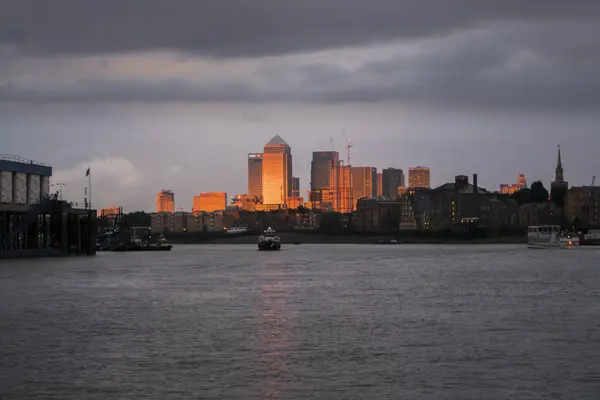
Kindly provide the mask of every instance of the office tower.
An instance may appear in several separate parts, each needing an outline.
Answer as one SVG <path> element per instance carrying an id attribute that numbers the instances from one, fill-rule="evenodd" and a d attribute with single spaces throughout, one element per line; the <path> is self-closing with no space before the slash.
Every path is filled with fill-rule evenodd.
<path id="1" fill-rule="evenodd" d="M 299 198 L 300 196 L 300 181 L 298 177 L 293 177 L 292 180 L 292 195 L 291 197 L 295 198 Z"/>
<path id="2" fill-rule="evenodd" d="M 330 168 L 330 187 L 335 190 L 330 190 L 331 208 L 335 211 L 343 213 L 348 213 L 353 211 L 355 205 L 356 205 L 353 199 L 351 180 L 352 174 L 352 168 L 349 166 L 344 166 L 341 161 L 337 161 L 335 165 Z"/>
<path id="3" fill-rule="evenodd" d="M 248 196 L 255 196 L 261 199 L 262 193 L 262 153 L 249 153 L 248 156 Z"/>
<path id="4" fill-rule="evenodd" d="M 334 151 L 317 151 L 313 153 L 313 158 L 311 164 L 311 170 L 310 195 L 309 199 L 317 208 L 324 209 L 331 209 L 333 206 L 333 196 L 337 189 L 336 183 L 331 178 L 331 170 L 337 167 L 339 160 L 339 153 Z"/>
<path id="5" fill-rule="evenodd" d="M 192 212 L 207 212 L 222 211 L 226 209 L 227 205 L 227 194 L 224 192 L 201 192 L 199 196 L 194 196 Z"/>
<path id="6" fill-rule="evenodd" d="M 382 180 L 382 174 L 381 172 L 377 174 L 377 193 L 376 191 L 377 196 L 382 196 L 383 183 Z"/>
<path id="7" fill-rule="evenodd" d="M 291 197 L 292 189 L 292 156 L 290 147 L 278 134 L 265 145 L 262 160 L 262 190 L 263 204 L 270 205 L 281 205 L 285 204 L 287 198 Z"/>
<path id="8" fill-rule="evenodd" d="M 409 168 L 409 188 L 430 188 L 430 170 L 428 167 L 418 166 L 413 168 Z"/>
<path id="9" fill-rule="evenodd" d="M 367 197 L 372 197 L 376 196 L 377 192 L 376 188 L 377 184 L 377 169 L 373 167 L 358 167 L 352 166 L 352 182 L 353 202 L 356 203 L 359 199 Z"/>
<path id="10" fill-rule="evenodd" d="M 170 213 L 174 213 L 175 209 L 174 192 L 170 190 L 166 190 L 162 189 L 157 195 L 157 212 L 159 213 L 163 212 Z"/>
<path id="11" fill-rule="evenodd" d="M 405 179 L 404 174 L 402 169 L 391 168 L 387 168 L 382 171 L 382 196 L 390 198 L 397 198 L 397 188 L 405 186 Z"/>

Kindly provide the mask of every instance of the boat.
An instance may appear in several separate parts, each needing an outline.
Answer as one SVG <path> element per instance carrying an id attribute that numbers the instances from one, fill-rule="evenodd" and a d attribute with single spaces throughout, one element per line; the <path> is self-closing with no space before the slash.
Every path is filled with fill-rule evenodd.
<path id="1" fill-rule="evenodd" d="M 596 229 L 594 230 L 589 230 L 588 233 L 584 234 L 583 236 L 582 245 L 587 245 L 596 246 L 600 245 L 600 230 Z"/>
<path id="2" fill-rule="evenodd" d="M 275 235 L 275 231 L 269 227 L 267 230 L 265 230 L 263 235 L 259 236 L 258 243 L 258 250 L 280 250 L 281 244 L 280 237 Z"/>
<path id="3" fill-rule="evenodd" d="M 578 248 L 580 240 L 577 235 L 563 230 L 558 226 L 550 225 L 542 225 L 538 226 L 528 226 L 528 247 L 534 249 L 547 249 L 552 248 L 563 249 Z"/>

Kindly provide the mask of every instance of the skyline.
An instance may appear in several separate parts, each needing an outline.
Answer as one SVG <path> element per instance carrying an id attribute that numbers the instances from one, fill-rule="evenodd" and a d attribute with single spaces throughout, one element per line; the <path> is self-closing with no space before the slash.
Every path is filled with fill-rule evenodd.
<path id="1" fill-rule="evenodd" d="M 152 210 L 156 194 L 162 188 L 174 190 L 178 206 L 191 210 L 193 197 L 204 191 L 226 191 L 230 197 L 247 191 L 247 154 L 262 151 L 263 144 L 278 134 L 293 148 L 293 175 L 300 178 L 302 196 L 309 187 L 312 151 L 331 151 L 330 137 L 343 160 L 346 153 L 343 132 L 353 141 L 352 165 L 402 169 L 422 165 L 431 167 L 431 186 L 453 181 L 454 175 L 478 173 L 481 186 L 496 191 L 501 183 L 514 183 L 519 172 L 548 186 L 553 179 L 556 145 L 562 145 L 565 178 L 572 185 L 589 185 L 593 175 L 600 175 L 600 161 L 595 149 L 600 148 L 600 41 L 600 3 L 582 0 L 502 1 L 423 0 L 419 2 L 376 0 L 368 5 L 354 0 L 309 0 L 273 6 L 268 0 L 212 3 L 183 0 L 165 12 L 164 1 L 147 0 L 142 7 L 123 7 L 120 1 L 68 1 L 70 13 L 52 3 L 29 0 L 5 0 L 0 18 L 0 153 L 14 154 L 53 166 L 55 182 L 65 182 L 64 196 L 75 201 L 83 201 L 86 167 L 92 166 L 95 207 L 121 205 L 127 210 Z"/>

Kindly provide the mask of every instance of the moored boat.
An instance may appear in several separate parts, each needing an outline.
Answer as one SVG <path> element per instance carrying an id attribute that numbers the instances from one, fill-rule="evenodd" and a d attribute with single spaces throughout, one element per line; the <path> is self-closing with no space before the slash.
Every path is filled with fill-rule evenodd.
<path id="1" fill-rule="evenodd" d="M 275 231 L 269 227 L 267 230 L 265 230 L 263 235 L 259 236 L 258 243 L 258 250 L 280 250 L 281 244 L 280 237 L 275 235 Z"/>
<path id="2" fill-rule="evenodd" d="M 528 227 L 528 247 L 534 249 L 540 249 L 561 248 L 563 249 L 578 248 L 580 239 L 577 235 L 561 230 L 559 226 L 549 225 L 543 225 L 539 226 L 532 226 Z"/>

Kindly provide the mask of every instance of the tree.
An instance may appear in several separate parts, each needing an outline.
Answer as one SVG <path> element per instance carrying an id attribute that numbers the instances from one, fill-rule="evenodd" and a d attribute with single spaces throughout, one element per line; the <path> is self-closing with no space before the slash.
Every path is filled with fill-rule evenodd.
<path id="1" fill-rule="evenodd" d="M 150 215 L 142 211 L 136 211 L 126 214 L 124 217 L 125 221 L 128 226 L 151 226 L 151 219 Z"/>
<path id="2" fill-rule="evenodd" d="M 319 227 L 322 232 L 326 234 L 336 234 L 341 232 L 341 226 L 342 214 L 338 212 L 328 212 L 323 214 L 320 220 Z"/>
<path id="3" fill-rule="evenodd" d="M 524 188 L 512 194 L 511 196 L 518 204 L 520 206 L 527 203 L 531 202 L 531 190 L 527 188 Z"/>
<path id="4" fill-rule="evenodd" d="M 547 202 L 549 198 L 549 194 L 548 192 L 543 185 L 544 184 L 540 181 L 536 181 L 531 185 L 530 194 L 530 202 Z"/>

